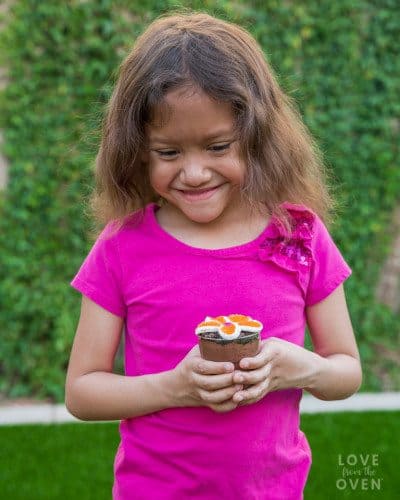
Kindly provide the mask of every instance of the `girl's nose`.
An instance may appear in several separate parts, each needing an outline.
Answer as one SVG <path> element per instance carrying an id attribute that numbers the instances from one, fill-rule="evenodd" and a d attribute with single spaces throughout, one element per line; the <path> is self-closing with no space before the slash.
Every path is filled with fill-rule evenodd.
<path id="1" fill-rule="evenodd" d="M 182 183 L 188 186 L 195 187 L 202 185 L 206 183 L 211 179 L 212 175 L 210 168 L 202 162 L 200 158 L 196 157 L 197 158 L 188 159 L 183 166 L 180 173 L 180 179 Z"/>

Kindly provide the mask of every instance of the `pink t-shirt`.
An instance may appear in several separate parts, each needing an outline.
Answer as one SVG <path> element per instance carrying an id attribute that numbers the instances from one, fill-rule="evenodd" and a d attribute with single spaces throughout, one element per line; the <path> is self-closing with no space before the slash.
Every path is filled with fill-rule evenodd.
<path id="1" fill-rule="evenodd" d="M 301 205 L 284 204 L 295 220 L 295 228 L 290 239 L 284 237 L 283 227 L 275 217 L 255 240 L 238 246 L 221 249 L 205 249 L 192 247 L 174 238 L 159 225 L 155 215 L 158 206 L 152 202 L 146 207 L 142 221 L 135 212 L 120 231 L 111 235 L 111 222 L 102 232 L 71 284 L 75 288 L 108 311 L 125 319 L 125 373 L 129 377 L 173 369 L 196 343 L 195 327 L 206 317 L 237 313 L 251 316 L 263 323 L 262 340 L 273 336 L 303 346 L 306 322 L 305 307 L 317 303 L 326 297 L 352 273 L 319 217 Z M 189 498 L 212 500 L 223 498 L 231 500 L 301 500 L 311 464 L 311 451 L 304 433 L 300 430 L 299 403 L 302 396 L 302 389 L 287 389 L 269 393 L 257 403 L 238 407 L 229 413 L 217 413 L 207 407 L 171 408 L 120 422 L 121 441 L 115 458 L 113 498 L 121 500 L 175 500 Z"/>

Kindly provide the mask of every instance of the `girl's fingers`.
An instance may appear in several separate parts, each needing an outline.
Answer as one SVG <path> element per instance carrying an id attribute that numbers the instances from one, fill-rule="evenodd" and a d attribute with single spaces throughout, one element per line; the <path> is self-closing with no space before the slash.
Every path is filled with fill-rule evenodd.
<path id="1" fill-rule="evenodd" d="M 257 369 L 263 366 L 272 361 L 274 357 L 273 353 L 265 351 L 262 352 L 253 357 L 243 358 L 239 363 L 239 368 L 246 370 L 252 370 Z"/>
<path id="2" fill-rule="evenodd" d="M 231 373 L 234 371 L 234 367 L 233 363 L 229 362 L 217 362 L 209 361 L 202 359 L 198 362 L 196 359 L 193 370 L 197 373 L 203 375 L 213 375 L 227 373 Z"/>
<path id="3" fill-rule="evenodd" d="M 199 363 L 196 359 L 193 368 L 193 380 L 197 386 L 207 391 L 213 391 L 228 387 L 233 385 L 233 375 L 234 367 L 233 363 L 227 362 L 227 363 L 208 361 L 201 359 Z"/>
<path id="4" fill-rule="evenodd" d="M 251 385 L 259 383 L 266 379 L 269 375 L 271 371 L 272 367 L 271 362 L 260 369 L 249 371 L 236 371 L 233 376 L 233 381 L 236 383 L 242 383 L 246 385 Z"/>
<path id="5" fill-rule="evenodd" d="M 226 373 L 228 374 L 214 375 L 194 375 L 195 382 L 199 387 L 207 391 L 213 391 L 228 387 L 234 385 L 233 378 L 233 373 Z"/>
<path id="6" fill-rule="evenodd" d="M 231 411 L 235 409 L 238 405 L 235 403 L 230 399 L 230 400 L 217 404 L 212 404 L 208 405 L 211 409 L 218 413 L 223 413 Z"/>
<path id="7" fill-rule="evenodd" d="M 234 402 L 238 403 L 242 402 L 245 403 L 249 403 L 257 401 L 263 397 L 268 391 L 270 387 L 270 378 L 267 378 L 261 382 L 245 390 L 241 390 L 234 394 L 232 398 Z"/>
<path id="8" fill-rule="evenodd" d="M 202 390 L 199 391 L 201 397 L 204 402 L 211 404 L 215 404 L 223 402 L 228 400 L 232 400 L 232 398 L 236 392 L 241 390 L 244 387 L 241 385 L 229 386 L 231 387 L 210 392 Z"/>
<path id="9" fill-rule="evenodd" d="M 239 363 L 240 368 L 247 370 L 257 369 L 272 361 L 279 351 L 281 340 L 274 337 L 272 337 L 262 342 L 262 346 L 260 352 L 256 355 L 252 357 L 247 358 L 243 358 Z"/>

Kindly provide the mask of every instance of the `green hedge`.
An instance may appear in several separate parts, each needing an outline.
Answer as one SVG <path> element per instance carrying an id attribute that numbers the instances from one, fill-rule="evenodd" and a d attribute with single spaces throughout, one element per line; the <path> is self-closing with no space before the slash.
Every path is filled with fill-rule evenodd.
<path id="1" fill-rule="evenodd" d="M 391 235 L 387 233 L 389 218 L 397 200 L 400 181 L 398 132 L 400 104 L 395 90 L 400 80 L 400 55 L 399 44 L 400 12 L 396 1 L 327 1 L 279 2 L 274 0 L 252 1 L 174 2 L 110 0 L 57 2 L 41 0 L 15 0 L 7 19 L 8 26 L 1 37 L 2 63 L 9 67 L 10 83 L 0 97 L 1 113 L 0 124 L 5 136 L 3 151 L 10 161 L 9 186 L 0 195 L 0 328 L 3 333 L 0 354 L 0 393 L 13 397 L 31 395 L 62 401 L 66 368 L 79 313 L 80 297 L 68 285 L 91 245 L 87 237 L 90 222 L 83 216 L 85 198 L 92 185 L 92 169 L 101 114 L 115 80 L 115 70 L 144 26 L 160 13 L 178 6 L 201 9 L 239 23 L 251 31 L 262 45 L 284 89 L 296 99 L 307 124 L 318 140 L 326 160 L 334 175 L 338 199 L 343 208 L 331 232 L 354 271 L 346 287 L 348 301 L 366 373 L 363 389 L 381 389 L 381 381 L 374 374 L 376 343 L 394 347 L 399 333 L 400 319 L 374 300 L 374 290 Z M 392 375 L 391 389 L 400 383 Z"/>

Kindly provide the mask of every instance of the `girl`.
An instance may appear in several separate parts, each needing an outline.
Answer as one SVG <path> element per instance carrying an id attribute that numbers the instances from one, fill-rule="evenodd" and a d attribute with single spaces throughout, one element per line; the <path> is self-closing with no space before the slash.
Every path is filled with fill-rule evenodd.
<path id="1" fill-rule="evenodd" d="M 357 391 L 361 383 L 360 363 L 342 284 L 351 272 L 322 222 L 332 205 L 325 183 L 319 153 L 289 98 L 281 91 L 257 43 L 246 31 L 237 26 L 202 13 L 163 16 L 150 25 L 123 62 L 103 127 L 102 141 L 97 158 L 97 189 L 92 201 L 97 218 L 107 223 L 71 284 L 83 294 L 81 314 L 71 354 L 66 383 L 66 405 L 71 413 L 82 420 L 120 420 L 121 441 L 114 462 L 113 499 L 301 499 L 311 462 L 311 453 L 306 437 L 299 429 L 299 403 L 304 389 L 322 400 L 344 399 Z M 194 329 L 205 318 L 234 313 L 249 315 L 263 323 L 261 350 L 254 358 L 242 358 L 239 370 L 233 364 L 208 361 L 201 359 Z M 125 376 L 112 373 L 114 360 L 123 328 L 125 339 Z M 310 330 L 315 352 L 303 349 L 306 322 Z"/>

